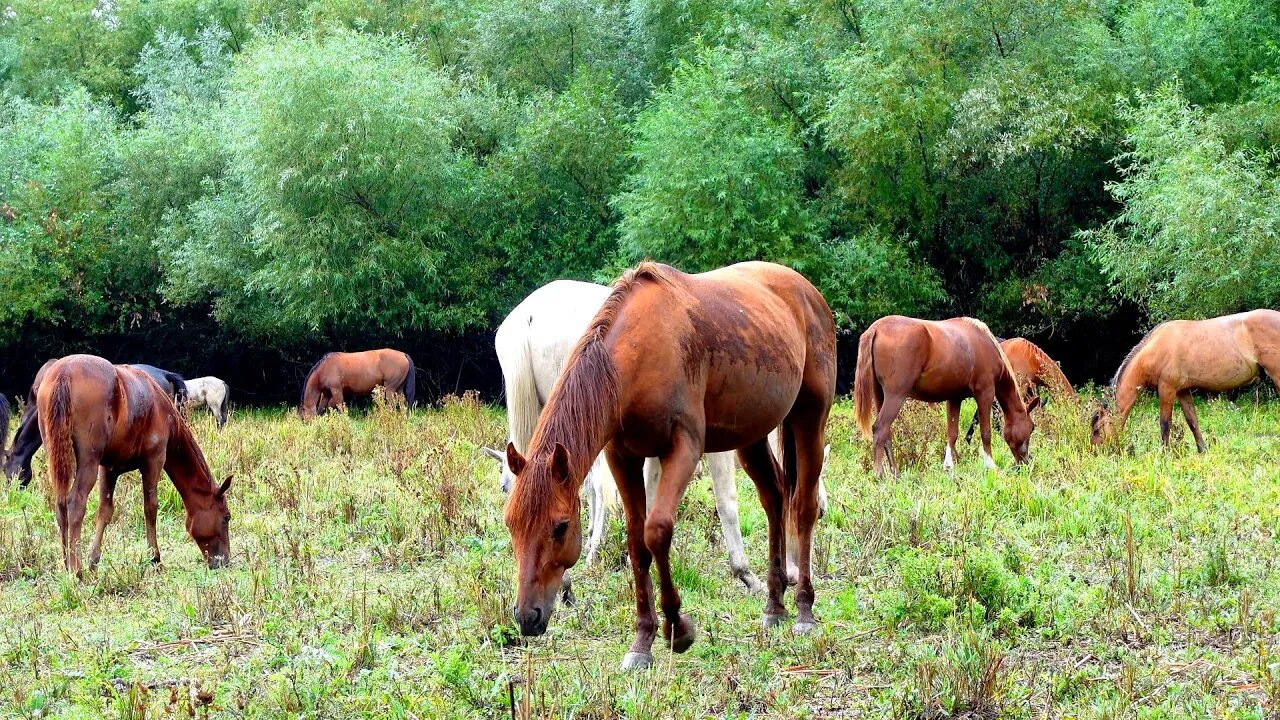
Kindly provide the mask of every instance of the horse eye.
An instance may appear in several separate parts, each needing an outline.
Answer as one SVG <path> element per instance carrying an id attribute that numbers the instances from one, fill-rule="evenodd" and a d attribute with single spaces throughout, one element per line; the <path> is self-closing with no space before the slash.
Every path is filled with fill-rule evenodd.
<path id="1" fill-rule="evenodd" d="M 552 534 L 552 538 L 558 541 L 563 539 L 568 529 L 569 524 L 569 520 L 560 520 L 553 527 Z"/>

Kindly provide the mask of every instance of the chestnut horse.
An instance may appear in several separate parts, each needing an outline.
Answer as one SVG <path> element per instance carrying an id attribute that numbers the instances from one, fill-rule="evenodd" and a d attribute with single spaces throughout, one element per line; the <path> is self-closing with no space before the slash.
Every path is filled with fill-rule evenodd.
<path id="1" fill-rule="evenodd" d="M 506 449 L 508 467 L 517 476 L 505 513 L 516 561 L 515 619 L 523 635 L 540 635 L 546 629 L 565 570 L 576 564 L 581 552 L 579 489 L 596 455 L 604 450 L 622 499 L 636 596 L 636 636 L 621 666 L 632 670 L 650 666 L 657 625 L 649 565 L 657 562 L 664 638 L 675 653 L 688 650 L 696 635 L 695 624 L 681 612 L 681 599 L 673 581 L 670 554 L 676 511 L 701 454 L 737 450 L 739 460 L 755 484 L 768 520 L 769 564 L 764 624 L 771 627 L 786 619 L 785 524 L 789 516 L 798 523 L 797 633 L 815 629 L 810 554 L 826 425 L 835 390 L 835 328 L 831 311 L 820 293 L 797 272 L 771 263 L 751 262 L 690 276 L 667 266 L 645 262 L 622 275 L 574 349 L 541 414 L 524 457 L 511 442 Z M 644 463 L 646 457 L 658 457 L 662 468 L 655 496 L 646 514 Z M 780 465 L 768 445 L 768 433 L 781 424 L 783 452 Z"/>
<path id="2" fill-rule="evenodd" d="M 46 361 L 38 371 L 31 385 L 10 454 L 4 461 L 3 471 L 7 478 L 11 479 L 16 475 L 21 488 L 27 487 L 32 479 L 32 460 L 42 443 L 37 415 L 37 391 L 41 381 L 47 371 L 58 359 L 54 358 Z"/>
<path id="3" fill-rule="evenodd" d="M 1175 399 L 1181 406 L 1184 417 L 1195 439 L 1198 452 L 1204 452 L 1207 448 L 1200 429 L 1191 392 L 1197 390 L 1220 392 L 1235 389 L 1259 378 L 1263 371 L 1275 382 L 1280 381 L 1280 313 L 1266 308 L 1253 311 L 1197 321 L 1175 320 L 1158 325 L 1129 352 L 1112 379 L 1109 390 L 1118 409 L 1118 421 L 1113 421 L 1110 403 L 1105 400 L 1092 419 L 1092 442 L 1096 445 L 1118 434 L 1123 428 L 1140 392 L 1145 389 L 1156 389 L 1160 403 L 1160 430 L 1162 443 L 1167 446 Z"/>
<path id="4" fill-rule="evenodd" d="M 892 425 L 907 397 L 932 403 L 947 402 L 947 444 L 944 467 L 950 470 L 954 465 L 955 443 L 958 435 L 961 401 L 972 396 L 977 401 L 986 467 L 996 467 L 991 454 L 991 412 L 993 403 L 998 402 L 1006 417 L 1002 434 L 1017 463 L 1025 462 L 1029 454 L 1029 440 L 1034 427 L 1029 414 L 1040 401 L 1037 395 L 1028 406 L 1019 393 L 1015 375 L 997 340 L 982 321 L 965 317 L 935 322 L 900 316 L 887 316 L 876 321 L 860 337 L 854 391 L 856 420 L 863 434 L 873 438 L 873 459 L 876 475 L 881 475 L 886 454 L 892 470 L 896 472 L 891 449 Z"/>
<path id="5" fill-rule="evenodd" d="M 326 353 L 311 369 L 303 385 L 299 414 L 305 419 L 322 414 L 329 409 L 343 405 L 351 397 L 369 395 L 380 385 L 388 393 L 401 395 L 409 407 L 414 406 L 416 395 L 416 371 L 414 363 L 409 354 L 396 350 L 384 348 L 376 350 L 350 353 L 338 352 Z"/>
<path id="6" fill-rule="evenodd" d="M 145 372 L 128 365 L 113 365 L 103 358 L 89 355 L 72 355 L 57 361 L 47 372 L 37 392 L 39 427 L 48 447 L 50 476 L 56 502 L 56 511 L 66 570 L 78 576 L 81 572 L 79 543 L 88 494 L 101 474 L 95 536 L 89 551 L 90 569 L 98 563 L 105 527 L 113 517 L 115 485 L 120 475 L 131 470 L 141 470 L 147 538 L 154 564 L 161 562 L 156 533 L 158 479 L 162 468 L 172 481 L 187 511 L 186 527 L 210 568 L 222 567 L 230 557 L 229 516 L 225 496 L 232 478 L 217 486 L 186 423 L 165 392 Z"/>
<path id="7" fill-rule="evenodd" d="M 1072 400 L 1078 400 L 1078 395 L 1057 363 L 1041 348 L 1025 338 L 1018 337 L 1000 340 L 1000 345 L 1017 379 L 1024 401 L 1029 401 L 1042 387 L 1052 393 L 1062 393 Z M 965 441 L 969 443 L 978 424 L 978 415 L 975 414 L 966 433 Z"/>

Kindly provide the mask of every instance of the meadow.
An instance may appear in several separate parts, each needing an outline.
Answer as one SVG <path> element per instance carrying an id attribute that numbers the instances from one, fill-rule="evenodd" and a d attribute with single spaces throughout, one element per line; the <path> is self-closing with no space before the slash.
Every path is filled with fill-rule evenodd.
<path id="1" fill-rule="evenodd" d="M 869 472 L 868 444 L 856 435 L 849 401 L 838 402 L 828 435 L 833 445 L 826 477 L 832 505 L 819 525 L 815 552 L 818 634 L 807 637 L 760 629 L 761 602 L 729 577 L 707 480 L 694 482 L 676 530 L 677 581 L 702 634 L 688 653 L 676 657 L 656 644 L 654 670 L 631 675 L 616 669 L 632 635 L 633 605 L 619 519 L 612 519 L 602 561 L 574 569 L 577 603 L 559 609 L 546 636 L 523 642 L 510 624 L 511 558 L 495 464 L 478 451 L 506 437 L 502 412 L 467 396 L 408 413 L 383 403 L 304 424 L 285 408 L 236 411 L 221 433 L 204 412 L 191 418 L 215 475 L 236 474 L 231 496 L 233 564 L 209 572 L 183 529 L 180 499 L 162 482 L 159 534 L 164 566 L 148 564 L 137 475 L 122 478 L 100 569 L 83 584 L 62 574 L 42 452 L 31 490 L 0 486 L 0 717 L 45 717 L 746 718 L 751 717 L 1262 718 L 1280 713 L 1280 573 L 1276 568 L 1280 449 L 1280 402 L 1252 393 L 1200 403 L 1210 452 L 1197 456 L 1179 418 L 1170 450 L 1160 449 L 1153 405 L 1138 408 L 1123 443 L 1096 451 L 1088 445 L 1087 408 L 1054 402 L 1038 415 L 1030 466 L 1013 470 L 1007 447 L 995 440 L 998 472 L 983 471 L 977 445 L 963 446 L 955 473 L 941 470 L 943 409 L 909 404 L 896 432 L 901 476 L 878 481 Z M 754 570 L 763 568 L 765 523 L 749 481 L 739 472 L 744 533 Z"/>

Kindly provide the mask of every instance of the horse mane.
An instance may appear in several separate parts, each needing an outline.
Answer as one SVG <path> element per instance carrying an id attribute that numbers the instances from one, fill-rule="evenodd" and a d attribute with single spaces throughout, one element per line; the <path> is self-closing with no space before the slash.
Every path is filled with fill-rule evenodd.
<path id="1" fill-rule="evenodd" d="M 209 484 L 207 489 L 212 493 L 218 489 L 218 484 L 183 415 L 175 410 L 172 414 L 173 426 L 173 433 L 170 439 L 171 443 L 176 441 L 186 455 L 189 462 L 207 478 Z M 195 489 L 205 489 L 195 485 Z"/>
<path id="2" fill-rule="evenodd" d="M 1011 379 L 1016 378 L 1011 365 L 1000 344 L 1000 342 L 985 323 L 978 319 L 966 316 L 960 319 L 965 321 L 979 329 L 983 332 L 995 347 L 1002 362 L 1007 376 Z"/>
<path id="3" fill-rule="evenodd" d="M 543 409 L 530 443 L 526 460 L 528 464 L 541 463 L 549 466 L 555 443 L 563 445 L 568 453 L 571 475 L 576 478 L 584 477 L 598 451 L 599 434 L 618 414 L 619 392 L 616 371 L 605 340 L 629 294 L 643 280 L 653 280 L 669 286 L 664 266 L 646 261 L 627 271 L 614 283 L 610 293 L 573 349 Z M 510 497 L 509 514 L 528 526 L 546 517 L 555 494 L 551 486 L 555 481 L 549 471 L 531 472 L 527 469 L 521 476 Z"/>
<path id="4" fill-rule="evenodd" d="M 305 402 L 306 390 L 312 376 L 316 371 L 334 352 L 330 351 L 325 353 L 311 368 L 305 377 L 304 382 L 302 385 L 302 391 L 299 403 L 300 405 Z"/>
<path id="5" fill-rule="evenodd" d="M 1109 389 L 1114 391 L 1117 387 L 1120 379 L 1131 362 L 1147 344 L 1150 340 L 1154 332 L 1154 329 L 1149 332 L 1127 353 L 1110 382 Z"/>

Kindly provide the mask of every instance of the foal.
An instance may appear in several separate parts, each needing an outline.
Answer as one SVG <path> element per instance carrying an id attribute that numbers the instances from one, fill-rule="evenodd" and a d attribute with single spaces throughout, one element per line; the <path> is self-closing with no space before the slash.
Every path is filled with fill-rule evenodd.
<path id="1" fill-rule="evenodd" d="M 888 316 L 875 321 L 860 337 L 854 392 L 856 420 L 863 434 L 874 439 L 873 457 L 876 475 L 882 475 L 886 454 L 893 472 L 897 472 L 891 451 L 891 427 L 907 397 L 932 403 L 947 402 L 947 448 L 943 466 L 949 470 L 954 466 L 954 448 L 958 433 L 961 401 L 972 396 L 977 402 L 986 467 L 996 467 L 991 454 L 991 409 L 997 401 L 1006 417 L 1002 433 L 1018 464 L 1029 457 L 1029 440 L 1034 427 L 1029 414 L 1039 403 L 1038 395 L 1027 406 L 1019 394 L 1016 379 L 996 339 L 982 321 L 967 317 L 938 321 L 921 320 L 902 316 Z"/>

